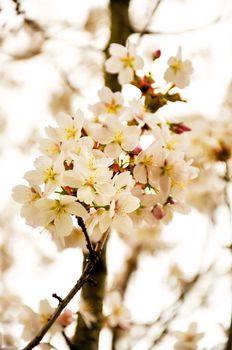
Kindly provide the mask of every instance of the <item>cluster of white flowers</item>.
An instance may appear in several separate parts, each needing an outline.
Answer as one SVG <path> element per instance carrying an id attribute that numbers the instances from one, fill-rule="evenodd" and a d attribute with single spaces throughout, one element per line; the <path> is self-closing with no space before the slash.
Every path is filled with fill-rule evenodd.
<path id="1" fill-rule="evenodd" d="M 194 159 L 194 165 L 198 167 L 199 171 L 199 177 L 189 186 L 186 199 L 189 204 L 201 212 L 209 215 L 213 219 L 215 210 L 226 202 L 225 193 L 226 195 L 226 188 L 232 177 L 232 131 L 231 122 L 226 120 L 208 120 L 200 116 L 187 119 L 189 124 L 193 130 L 188 139 L 188 145 L 187 150 L 188 156 Z"/>
<path id="2" fill-rule="evenodd" d="M 135 45 L 129 44 L 127 48 L 113 43 L 110 48 L 111 57 L 106 61 L 106 69 L 112 73 L 119 73 L 119 82 L 122 84 L 132 82 L 140 91 L 140 98 L 125 102 L 121 92 L 113 92 L 107 87 L 103 87 L 99 92 L 100 101 L 88 108 L 93 116 L 91 120 L 85 117 L 85 112 L 78 110 L 75 116 L 61 115 L 57 118 L 57 127 L 46 127 L 47 137 L 41 140 L 40 147 L 41 155 L 34 162 L 35 169 L 27 172 L 24 177 L 29 184 L 16 186 L 13 191 L 13 196 L 15 200 L 22 204 L 21 214 L 32 227 L 40 227 L 49 231 L 58 245 L 65 246 L 65 238 L 71 235 L 78 226 L 78 218 L 82 219 L 92 240 L 96 241 L 104 232 L 110 228 L 116 229 L 119 233 L 133 235 L 134 230 L 143 230 L 146 225 L 157 227 L 162 223 L 167 223 L 171 220 L 174 210 L 186 212 L 187 208 L 184 202 L 185 187 L 197 176 L 197 169 L 191 166 L 191 161 L 187 160 L 182 145 L 178 141 L 178 134 L 185 131 L 182 124 L 178 128 L 169 122 L 156 116 L 146 99 L 148 92 L 151 99 L 155 97 L 155 91 L 153 85 L 153 80 L 138 76 L 136 70 L 141 69 L 143 65 L 143 59 L 137 55 Z M 151 142 L 144 142 L 146 134 L 150 134 Z M 148 88 L 144 89 L 145 80 Z"/>

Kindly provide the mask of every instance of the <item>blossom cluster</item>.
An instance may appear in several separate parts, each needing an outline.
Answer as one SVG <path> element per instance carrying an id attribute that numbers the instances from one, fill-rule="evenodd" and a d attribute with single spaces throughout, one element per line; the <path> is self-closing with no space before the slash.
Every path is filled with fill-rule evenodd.
<path id="1" fill-rule="evenodd" d="M 226 120 L 208 120 L 202 117 L 192 117 L 188 119 L 188 125 L 191 126 L 193 130 L 188 138 L 188 143 L 187 152 L 188 156 L 194 159 L 194 165 L 198 167 L 199 171 L 199 176 L 189 187 L 186 199 L 189 204 L 201 212 L 207 214 L 213 219 L 216 209 L 227 202 L 226 196 L 227 188 L 232 178 L 232 129 L 230 121 Z"/>
<path id="2" fill-rule="evenodd" d="M 163 106 L 163 102 L 182 100 L 180 95 L 172 91 L 174 84 L 162 93 L 151 75 L 138 75 L 137 70 L 143 68 L 143 59 L 137 55 L 135 45 L 129 43 L 127 47 L 112 43 L 110 50 L 111 56 L 106 62 L 106 69 L 112 73 L 117 73 L 121 84 L 132 83 L 138 90 L 141 97 L 126 101 L 121 92 L 113 92 L 106 86 L 99 91 L 99 101 L 89 107 L 92 117 L 87 119 L 87 111 L 78 110 L 74 116 L 64 115 L 57 116 L 57 125 L 46 127 L 46 137 L 40 141 L 40 150 L 42 154 L 35 160 L 33 170 L 26 172 L 24 177 L 28 184 L 16 186 L 13 191 L 13 198 L 22 204 L 21 214 L 32 227 L 40 227 L 49 231 L 58 245 L 65 246 L 65 239 L 73 233 L 80 222 L 80 218 L 85 225 L 92 241 L 98 240 L 105 231 L 111 228 L 122 234 L 133 235 L 136 230 L 155 226 L 169 222 L 175 210 L 185 212 L 187 207 L 184 201 L 185 188 L 197 175 L 197 169 L 191 165 L 192 160 L 187 160 L 179 135 L 190 129 L 182 123 L 171 123 L 157 116 L 154 111 Z M 178 51 L 178 62 L 182 59 Z M 186 68 L 183 74 L 186 81 Z M 180 64 L 174 69 L 184 66 Z"/>

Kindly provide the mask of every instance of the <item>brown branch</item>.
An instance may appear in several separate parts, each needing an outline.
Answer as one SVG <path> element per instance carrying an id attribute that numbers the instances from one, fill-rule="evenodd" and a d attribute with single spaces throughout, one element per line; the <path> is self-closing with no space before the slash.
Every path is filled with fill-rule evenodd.
<path id="1" fill-rule="evenodd" d="M 138 42 L 137 42 L 138 44 L 141 39 L 143 35 L 148 33 L 148 28 L 151 23 L 152 20 L 157 11 L 160 6 L 162 2 L 162 0 L 157 0 L 157 1 L 147 21 L 147 22 L 141 32 L 137 33 L 139 34 Z"/>
<path id="2" fill-rule="evenodd" d="M 89 259 L 81 276 L 77 282 L 71 290 L 63 300 L 59 302 L 59 304 L 55 311 L 51 316 L 47 322 L 40 330 L 37 335 L 33 338 L 23 350 L 30 350 L 37 346 L 54 323 L 57 319 L 63 310 L 76 294 L 91 278 L 93 273 L 94 268 L 97 264 L 99 260 L 105 243 L 108 236 L 108 231 L 102 237 L 100 241 L 96 244 L 94 257 L 93 259 Z"/>
<path id="3" fill-rule="evenodd" d="M 86 240 L 86 246 L 89 252 L 90 257 L 94 256 L 95 252 L 94 253 L 94 249 L 91 242 L 88 234 L 87 229 L 82 218 L 80 217 L 78 217 L 77 220 L 78 224 L 81 228 Z"/>
<path id="4" fill-rule="evenodd" d="M 12 0 L 15 5 L 15 10 L 17 15 L 25 14 L 24 13 L 24 12 L 21 8 L 21 4 L 20 0 Z"/>

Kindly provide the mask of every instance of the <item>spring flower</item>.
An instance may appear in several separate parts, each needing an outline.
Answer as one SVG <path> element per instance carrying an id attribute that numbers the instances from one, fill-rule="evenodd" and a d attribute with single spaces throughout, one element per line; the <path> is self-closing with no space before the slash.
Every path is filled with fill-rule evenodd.
<path id="1" fill-rule="evenodd" d="M 130 318 L 130 313 L 128 309 L 122 304 L 122 299 L 119 293 L 120 292 L 115 291 L 110 293 L 109 293 L 106 300 L 107 320 L 108 324 L 112 327 L 120 326 L 123 327 L 128 326 Z"/>
<path id="2" fill-rule="evenodd" d="M 30 184 L 35 185 L 40 185 L 45 184 L 44 190 L 44 194 L 48 196 L 49 195 L 61 184 L 61 175 L 63 170 L 64 170 L 62 157 L 59 157 L 54 163 L 53 160 L 48 157 L 44 156 L 40 156 L 35 160 L 34 164 L 36 168 L 36 170 L 32 170 L 25 173 L 24 177 Z"/>
<path id="3" fill-rule="evenodd" d="M 101 101 L 91 106 L 90 107 L 91 112 L 92 111 L 95 116 L 106 115 L 110 114 L 119 116 L 123 111 L 124 109 L 123 104 L 124 100 L 122 95 L 119 91 L 114 93 L 107 87 L 103 87 L 98 93 L 99 97 Z"/>
<path id="4" fill-rule="evenodd" d="M 36 227 L 37 225 L 37 214 L 38 210 L 35 205 L 36 201 L 37 201 L 41 198 L 42 194 L 42 193 L 41 189 L 37 186 L 28 187 L 24 185 L 18 185 L 13 188 L 13 192 L 12 196 L 15 201 L 23 205 L 21 209 L 20 214 L 23 218 L 25 218 L 27 224 L 31 225 L 32 227 Z"/>
<path id="5" fill-rule="evenodd" d="M 129 42 L 127 47 L 117 44 L 111 44 L 109 50 L 111 57 L 105 62 L 107 72 L 112 73 L 119 73 L 118 80 L 121 85 L 131 82 L 134 78 L 134 73 L 135 71 L 143 68 L 143 59 L 137 55 L 136 51 L 136 47 L 134 43 Z"/>
<path id="6" fill-rule="evenodd" d="M 110 208 L 110 214 L 112 218 L 112 220 L 111 227 L 115 229 L 119 232 L 121 232 L 130 233 L 133 227 L 133 223 L 132 220 L 128 214 L 131 213 L 136 210 L 139 206 L 140 201 L 138 197 L 134 196 L 129 193 L 125 192 L 121 192 L 123 193 L 120 193 L 115 196 L 115 200 L 112 201 Z"/>
<path id="7" fill-rule="evenodd" d="M 190 324 L 188 328 L 185 332 L 182 332 L 178 331 L 172 332 L 173 336 L 177 338 L 178 339 L 177 342 L 174 347 L 175 350 L 197 350 L 198 348 L 198 341 L 202 338 L 204 334 L 202 333 L 197 333 L 197 324 L 194 322 Z"/>
<path id="8" fill-rule="evenodd" d="M 38 313 L 34 312 L 31 308 L 25 305 L 22 305 L 21 308 L 19 315 L 19 323 L 20 323 L 24 326 L 22 334 L 22 338 L 27 341 L 34 337 L 40 329 L 48 320 L 54 312 L 55 309 L 51 307 L 50 303 L 46 300 L 45 299 L 40 301 L 39 305 L 39 309 Z M 49 332 L 51 333 L 49 334 L 54 334 L 60 331 L 61 327 L 58 322 L 55 322 L 51 328 Z"/>
<path id="9" fill-rule="evenodd" d="M 168 63 L 169 67 L 166 71 L 164 75 L 164 80 L 165 78 L 166 82 L 170 82 L 174 83 L 177 87 L 182 88 L 183 88 L 189 85 L 190 81 L 190 76 L 193 72 L 193 69 L 192 64 L 190 60 L 182 60 L 182 51 L 180 46 L 177 53 L 178 54 L 174 57 L 170 57 L 167 63 Z"/>
<path id="10" fill-rule="evenodd" d="M 88 213 L 84 206 L 77 202 L 75 197 L 67 195 L 61 195 L 58 200 L 43 198 L 36 202 L 36 206 L 39 211 L 38 218 L 40 226 L 42 226 L 46 228 L 49 224 L 53 223 L 55 227 L 56 234 L 58 239 L 64 244 L 64 237 L 70 235 L 73 229 L 73 223 L 71 215 L 75 215 L 84 219 L 88 216 Z"/>
<path id="11" fill-rule="evenodd" d="M 89 126 L 89 132 L 93 139 L 98 142 L 106 146 L 103 152 L 109 157 L 116 158 L 124 151 L 131 151 L 138 145 L 140 133 L 140 129 L 136 126 L 131 126 L 125 125 L 117 119 L 111 116 L 105 119 L 103 126 L 96 123 Z"/>

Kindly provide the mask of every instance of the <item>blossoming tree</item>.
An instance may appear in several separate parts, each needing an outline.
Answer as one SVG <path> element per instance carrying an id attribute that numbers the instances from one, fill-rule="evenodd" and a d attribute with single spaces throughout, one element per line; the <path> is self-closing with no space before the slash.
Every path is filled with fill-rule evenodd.
<path id="1" fill-rule="evenodd" d="M 229 123 L 210 123 L 190 117 L 187 121 L 167 119 L 159 113 L 162 107 L 177 102 L 186 102 L 180 90 L 189 85 L 193 67 L 191 61 L 185 58 L 180 46 L 167 62 L 167 66 L 163 74 L 165 82 L 162 86 L 157 83 L 156 77 L 144 63 L 134 39 L 129 37 L 131 30 L 128 13 L 129 1 L 111 1 L 112 25 L 105 66 L 105 85 L 98 92 L 98 100 L 85 109 L 78 109 L 75 114 L 60 114 L 56 116 L 56 124 L 45 127 L 46 136 L 39 143 L 40 156 L 34 161 L 34 169 L 26 172 L 24 176 L 26 184 L 14 186 L 13 197 L 21 206 L 21 215 L 30 226 L 48 234 L 59 250 L 64 250 L 70 247 L 82 249 L 83 257 L 83 269 L 75 284 L 65 297 L 61 297 L 58 290 L 52 296 L 58 304 L 54 309 L 50 302 L 51 296 L 40 300 L 38 313 L 25 305 L 20 305 L 18 322 L 22 324 L 22 337 L 25 349 L 57 349 L 52 340 L 61 334 L 68 349 L 99 350 L 99 338 L 105 329 L 111 334 L 111 346 L 113 350 L 126 348 L 122 343 L 125 338 L 133 339 L 126 346 L 131 348 L 141 339 L 133 338 L 133 333 L 149 330 L 161 323 L 161 331 L 153 340 L 149 349 L 153 349 L 168 332 L 175 339 L 173 349 L 200 349 L 199 344 L 204 335 L 193 321 L 182 330 L 170 331 L 169 324 L 176 316 L 179 303 L 203 275 L 212 272 L 213 264 L 202 272 L 197 273 L 193 279 L 187 282 L 178 266 L 173 264 L 170 279 L 180 286 L 180 293 L 176 301 L 150 324 L 137 324 L 125 304 L 125 296 L 133 273 L 137 267 L 140 256 L 145 253 L 153 254 L 158 249 L 170 251 L 171 245 L 162 239 L 162 233 L 175 217 L 176 213 L 188 214 L 191 206 L 208 214 L 213 222 L 216 207 L 226 204 L 230 212 L 230 202 L 228 194 L 228 185 L 231 179 L 231 128 Z M 128 251 L 123 270 L 109 282 L 107 278 L 108 258 L 114 248 L 110 243 L 114 234 Z M 67 305 L 80 290 L 80 298 L 76 310 L 71 310 Z M 157 49 L 153 54 L 153 64 L 162 59 L 161 52 Z M 125 90 L 129 87 L 134 96 L 128 98 Z M 231 342 L 229 334 L 226 350 L 228 350 Z M 155 11 L 161 2 L 157 1 Z M 19 11 L 20 3 L 16 2 Z M 13 346 L 7 349 L 18 349 Z"/>

